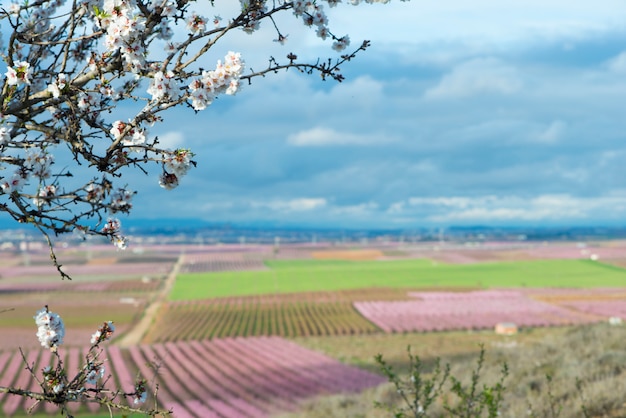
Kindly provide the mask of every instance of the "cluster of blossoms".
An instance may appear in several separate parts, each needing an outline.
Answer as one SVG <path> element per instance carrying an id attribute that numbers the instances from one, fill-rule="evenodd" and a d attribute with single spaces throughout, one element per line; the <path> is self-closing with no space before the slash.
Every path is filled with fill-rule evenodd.
<path id="1" fill-rule="evenodd" d="M 205 109 L 220 94 L 234 95 L 238 91 L 239 85 L 239 80 L 244 68 L 244 62 L 241 58 L 241 54 L 230 51 L 226 56 L 223 63 L 219 59 L 215 70 L 202 72 L 202 76 L 193 80 L 188 86 L 190 93 L 191 105 L 196 111 Z"/>
<path id="2" fill-rule="evenodd" d="M 49 203 L 50 199 L 56 195 L 56 186 L 52 184 L 53 185 L 47 185 L 41 188 L 35 198 L 33 198 L 33 204 L 39 208 L 45 204 Z"/>
<path id="3" fill-rule="evenodd" d="M 135 193 L 129 190 L 120 188 L 114 192 L 111 196 L 111 201 L 109 211 L 113 214 L 119 212 L 129 212 L 132 207 L 131 200 Z"/>
<path id="4" fill-rule="evenodd" d="M 126 237 L 120 234 L 121 226 L 121 222 L 116 218 L 109 218 L 101 230 L 102 233 L 110 237 L 111 242 L 119 249 L 126 249 L 128 241 Z"/>
<path id="5" fill-rule="evenodd" d="M 110 339 L 116 328 L 111 321 L 107 321 L 92 335 L 90 351 L 85 356 L 86 362 L 77 376 L 70 380 L 68 379 L 66 369 L 64 368 L 57 350 L 58 345 L 62 343 L 64 332 L 63 322 L 57 314 L 50 312 L 47 306 L 43 309 L 38 311 L 34 318 L 39 328 L 37 335 L 43 346 L 51 349 L 56 355 L 58 360 L 55 367 L 47 366 L 42 369 L 43 378 L 42 382 L 44 390 L 57 394 L 63 393 L 67 399 L 78 400 L 90 391 L 83 386 L 86 384 L 97 385 L 99 380 L 103 379 L 105 375 L 104 361 L 100 360 L 99 356 L 103 352 L 97 348 L 100 343 Z M 146 389 L 145 381 L 139 380 L 137 384 L 144 393 Z M 128 395 L 141 397 L 141 393 L 137 391 Z"/>
<path id="6" fill-rule="evenodd" d="M 127 123 L 118 120 L 114 122 L 110 131 L 115 141 L 120 140 L 123 145 L 130 147 L 131 150 L 138 151 L 142 150 L 139 146 L 144 144 L 146 140 L 145 130 L 134 127 Z"/>
<path id="7" fill-rule="evenodd" d="M 53 155 L 43 150 L 32 149 L 27 151 L 26 155 L 21 166 L 16 169 L 11 177 L 0 177 L 0 190 L 7 194 L 20 191 L 27 183 L 32 175 L 38 182 L 46 179 L 51 176 L 51 166 L 54 161 Z M 8 131 L 4 131 L 0 130 L 0 138 L 8 135 Z M 0 146 L 2 142 L 0 139 Z"/>
<path id="8" fill-rule="evenodd" d="M 91 362 L 86 365 L 87 372 L 85 376 L 85 383 L 95 385 L 99 379 L 103 379 L 105 374 L 105 368 L 103 364 L 99 362 Z"/>
<path id="9" fill-rule="evenodd" d="M 139 73 L 145 66 L 145 58 L 146 52 L 142 42 L 145 28 L 145 18 L 135 12 L 134 2 L 122 0 L 105 0 L 102 9 L 96 13 L 96 25 L 107 32 L 104 41 L 106 50 L 112 53 L 120 50 L 129 70 L 134 73 Z"/>
<path id="10" fill-rule="evenodd" d="M 54 156 L 47 151 L 34 149 L 27 152 L 23 165 L 31 174 L 41 180 L 48 179 L 51 175 L 51 166 L 54 161 Z"/>
<path id="11" fill-rule="evenodd" d="M 86 199 L 90 202 L 95 203 L 101 203 L 105 196 L 105 190 L 101 185 L 93 183 L 89 183 L 85 188 L 86 195 Z"/>
<path id="12" fill-rule="evenodd" d="M 178 186 L 180 178 L 187 174 L 192 164 L 191 158 L 193 154 L 189 149 L 179 149 L 172 152 L 163 159 L 164 171 L 160 177 L 159 184 L 166 189 L 172 189 Z"/>
<path id="13" fill-rule="evenodd" d="M 63 321 L 59 315 L 49 311 L 47 306 L 39 311 L 38 311 L 34 317 L 36 325 L 38 326 L 37 336 L 42 346 L 51 349 L 52 351 L 56 351 L 59 345 L 63 343 L 63 339 L 65 335 L 65 329 Z"/>
<path id="14" fill-rule="evenodd" d="M 240 0 L 242 11 L 246 13 L 247 18 L 246 22 L 242 28 L 246 33 L 250 34 L 259 29 L 260 25 L 260 21 L 264 14 L 267 13 L 267 8 L 265 2 L 261 2 L 257 0 Z"/>
<path id="15" fill-rule="evenodd" d="M 298 17 L 302 17 L 304 24 L 310 27 L 315 26 L 317 36 L 325 41 L 330 36 L 337 40 L 333 44 L 333 49 L 340 52 L 349 46 L 349 38 L 347 35 L 340 38 L 334 37 L 330 32 L 328 26 L 328 19 L 323 9 L 322 5 L 317 2 L 309 0 L 293 0 L 293 13 Z M 328 1 L 329 7 L 334 7 L 340 1 L 336 0 Z"/>
<path id="16" fill-rule="evenodd" d="M 176 100 L 180 95 L 180 89 L 176 82 L 173 71 L 168 71 L 164 73 L 161 71 L 157 71 L 154 75 L 147 91 L 152 97 L 152 101 L 159 101 L 165 99 L 169 99 Z"/>
<path id="17" fill-rule="evenodd" d="M 89 118 L 95 121 L 99 120 L 100 115 L 99 108 L 102 102 L 102 96 L 100 92 L 80 92 L 77 97 L 77 107 L 87 115 L 89 116 Z"/>

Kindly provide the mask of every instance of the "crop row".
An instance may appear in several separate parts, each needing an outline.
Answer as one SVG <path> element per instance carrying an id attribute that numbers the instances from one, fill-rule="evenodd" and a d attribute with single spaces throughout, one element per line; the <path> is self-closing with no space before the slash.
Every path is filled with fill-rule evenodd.
<path id="1" fill-rule="evenodd" d="M 63 270 L 73 278 L 80 279 L 93 280 L 96 278 L 131 278 L 139 276 L 161 277 L 167 274 L 171 269 L 173 263 L 114 263 L 110 264 L 86 264 L 78 265 L 67 264 L 63 266 Z M 31 266 L 10 266 L 2 269 L 1 278 L 5 279 L 35 277 L 47 277 L 58 278 L 59 274 L 54 266 L 51 263 L 47 265 Z"/>
<path id="2" fill-rule="evenodd" d="M 331 335 L 347 335 L 377 332 L 378 328 L 357 313 L 350 301 L 334 301 L 318 302 L 314 301 L 264 298 L 233 298 L 194 302 L 170 302 L 164 309 L 159 318 L 146 337 L 145 342 L 159 342 L 185 340 L 195 340 L 241 336 L 263 336 L 276 335 L 285 337 Z"/>
<path id="3" fill-rule="evenodd" d="M 181 273 L 193 273 L 258 270 L 267 270 L 264 260 L 285 259 L 311 259 L 311 252 L 309 248 L 263 246 L 255 249 L 255 251 L 235 251 L 231 249 L 227 251 L 214 251 L 198 252 L 184 255 L 182 264 L 180 270 Z"/>
<path id="4" fill-rule="evenodd" d="M 510 290 L 502 291 L 495 290 L 461 293 L 434 292 L 430 293 L 411 293 L 418 299 L 406 301 L 374 302 L 357 302 L 353 305 L 363 316 L 387 332 L 428 331 L 491 328 L 501 322 L 513 322 L 519 326 L 528 327 L 581 324 L 601 320 L 599 316 L 577 311 L 561 306 L 533 299 L 523 293 Z"/>
<path id="5" fill-rule="evenodd" d="M 611 317 L 617 317 L 622 319 L 626 319 L 626 300 L 586 300 L 581 301 L 575 301 L 565 302 L 564 305 L 589 314 Z"/>
<path id="6" fill-rule="evenodd" d="M 175 418 L 209 418 L 214 417 L 231 418 L 248 417 L 263 418 L 279 411 L 295 410 L 302 400 L 325 394 L 357 392 L 384 382 L 381 377 L 337 361 L 278 337 L 263 337 L 243 339 L 228 339 L 198 342 L 145 345 L 122 349 L 112 346 L 105 349 L 107 373 L 111 375 L 105 386 L 110 389 L 118 388 L 131 393 L 137 375 L 159 385 L 158 402 L 165 407 L 173 409 Z M 0 352 L 0 385 L 39 390 L 36 380 L 23 371 L 24 365 L 20 353 L 15 351 Z M 33 406 L 33 401 L 0 393 L 0 407 L 4 415 L 10 417 Z M 37 349 L 24 352 L 26 360 L 38 373 L 51 362 L 50 351 Z M 84 349 L 71 348 L 65 351 L 64 360 L 72 375 L 79 367 Z M 94 404 L 77 404 L 71 407 L 72 412 L 97 412 L 98 406 Z M 35 405 L 33 411 L 55 413 L 55 407 Z M 153 366 L 158 364 L 157 373 Z M 148 399 L 150 405 L 154 400 Z"/>
<path id="7" fill-rule="evenodd" d="M 180 268 L 180 273 L 216 272 L 223 271 L 264 270 L 266 267 L 260 254 L 252 258 L 244 254 L 217 253 L 219 254 L 185 256 L 183 263 Z"/>
<path id="8" fill-rule="evenodd" d="M 48 294 L 54 292 L 70 293 L 74 292 L 81 293 L 99 293 L 103 292 L 122 293 L 152 292 L 158 290 L 163 283 L 162 279 L 152 278 L 145 278 L 141 279 L 116 280 L 106 281 L 74 281 L 70 282 L 57 280 L 56 281 L 36 282 L 16 282 L 0 283 L 0 294 L 44 293 Z"/>

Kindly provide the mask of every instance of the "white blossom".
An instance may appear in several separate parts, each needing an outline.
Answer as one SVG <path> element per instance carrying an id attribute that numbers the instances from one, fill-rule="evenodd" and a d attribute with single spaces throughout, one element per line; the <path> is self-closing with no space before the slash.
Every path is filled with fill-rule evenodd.
<path id="1" fill-rule="evenodd" d="M 14 67 L 9 67 L 5 75 L 7 78 L 7 84 L 11 86 L 16 86 L 22 84 L 31 84 L 31 72 L 30 63 L 23 61 L 16 61 Z"/>
<path id="2" fill-rule="evenodd" d="M 337 51 L 339 52 L 345 50 L 348 45 L 349 47 L 350 41 L 349 37 L 350 36 L 346 35 L 341 38 L 337 39 L 333 44 L 332 48 Z"/>
<path id="3" fill-rule="evenodd" d="M 63 339 L 65 335 L 65 329 L 63 321 L 59 315 L 49 311 L 47 306 L 36 313 L 34 317 L 36 325 L 38 326 L 38 330 L 36 334 L 42 346 L 50 349 L 55 352 L 59 345 L 63 343 Z"/>
<path id="4" fill-rule="evenodd" d="M 9 129 L 6 127 L 0 127 L 0 146 L 1 146 L 9 142 L 10 138 L 10 136 Z"/>
<path id="5" fill-rule="evenodd" d="M 67 85 L 67 78 L 65 74 L 62 73 L 57 76 L 56 80 L 48 85 L 47 90 L 56 98 L 60 97 L 62 90 L 64 90 Z"/>

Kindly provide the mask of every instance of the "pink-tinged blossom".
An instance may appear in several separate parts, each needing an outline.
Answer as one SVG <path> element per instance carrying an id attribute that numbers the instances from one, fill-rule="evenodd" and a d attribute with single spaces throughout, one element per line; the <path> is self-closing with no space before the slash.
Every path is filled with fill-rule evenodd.
<path id="1" fill-rule="evenodd" d="M 122 141 L 123 145 L 130 147 L 130 149 L 137 152 L 141 151 L 139 145 L 143 145 L 146 141 L 146 137 L 144 129 L 136 129 L 134 128 L 129 131 L 128 135 L 126 135 Z"/>
<path id="2" fill-rule="evenodd" d="M 143 145 L 146 141 L 146 135 L 145 130 L 134 127 L 130 127 L 130 124 L 118 120 L 113 123 L 110 132 L 115 141 L 120 140 L 123 145 L 130 147 L 131 150 L 136 151 L 140 151 L 141 149 L 138 145 Z"/>
<path id="3" fill-rule="evenodd" d="M 115 140 L 117 140 L 121 138 L 125 133 L 125 131 L 127 124 L 119 120 L 114 122 L 113 123 L 110 132 L 113 136 Z"/>
<path id="4" fill-rule="evenodd" d="M 93 183 L 89 183 L 85 188 L 86 196 L 87 201 L 94 203 L 99 203 L 103 200 L 104 196 L 104 189 L 99 185 Z"/>
<path id="5" fill-rule="evenodd" d="M 98 63 L 96 58 L 96 54 L 93 52 L 87 57 L 87 65 L 90 71 L 96 71 L 98 67 Z"/>
<path id="6" fill-rule="evenodd" d="M 14 67 L 9 67 L 5 75 L 7 78 L 7 84 L 11 85 L 30 84 L 31 71 L 30 64 L 24 61 L 16 61 Z"/>
<path id="7" fill-rule="evenodd" d="M 219 59 L 214 70 L 210 71 L 203 71 L 201 78 L 192 80 L 188 87 L 190 92 L 189 95 L 193 109 L 198 111 L 203 110 L 212 103 L 215 98 L 220 94 L 226 94 L 233 95 L 239 90 L 239 79 L 244 69 L 245 64 L 241 57 L 240 53 L 229 51 L 225 57 L 223 64 Z"/>
<path id="8" fill-rule="evenodd" d="M 204 32 L 206 28 L 207 19 L 199 15 L 194 12 L 189 17 L 186 22 L 187 24 L 187 28 L 192 34 L 196 34 Z"/>
<path id="9" fill-rule="evenodd" d="M 72 233 L 75 238 L 83 240 L 86 239 L 88 228 L 83 226 L 78 225 L 77 224 L 72 231 Z"/>
<path id="10" fill-rule="evenodd" d="M 319 26 L 316 32 L 317 36 L 323 40 L 324 40 L 329 36 L 329 32 L 327 27 Z"/>
<path id="11" fill-rule="evenodd" d="M 45 179 L 51 177 L 51 166 L 54 161 L 54 156 L 46 152 L 34 150 L 29 150 L 24 161 L 24 167 L 30 170 L 31 174 L 41 179 Z"/>
<path id="12" fill-rule="evenodd" d="M 109 218 L 104 226 L 102 227 L 101 232 L 109 236 L 111 241 L 118 249 L 123 250 L 127 248 L 127 244 L 128 242 L 127 238 L 119 234 L 121 227 L 121 222 L 116 218 Z"/>
<path id="13" fill-rule="evenodd" d="M 190 159 L 193 155 L 190 150 L 184 149 L 178 149 L 167 156 L 163 160 L 165 168 L 168 172 L 176 174 L 179 178 L 186 175 L 191 166 L 191 161 Z"/>
<path id="14" fill-rule="evenodd" d="M 80 92 L 77 98 L 77 104 L 78 108 L 84 111 L 88 111 L 96 108 L 100 103 L 101 97 L 100 93 L 90 92 Z"/>
<path id="15" fill-rule="evenodd" d="M 102 226 L 101 232 L 105 234 L 115 234 L 119 232 L 121 227 L 121 222 L 116 218 L 109 218 L 103 227 Z"/>
<path id="16" fill-rule="evenodd" d="M 225 94 L 230 95 L 235 95 L 239 89 L 240 87 L 239 79 L 232 79 L 229 83 L 228 87 L 225 91 Z"/>
<path id="17" fill-rule="evenodd" d="M 164 73 L 161 70 L 155 73 L 151 83 L 147 91 L 152 97 L 152 101 L 158 101 L 165 97 L 169 97 L 175 99 L 178 97 L 178 93 L 176 81 L 174 78 L 174 74 L 171 70 Z"/>
<path id="18" fill-rule="evenodd" d="M 131 201 L 135 193 L 126 189 L 119 189 L 111 194 L 110 210 L 112 213 L 121 212 L 128 212 L 132 207 Z"/>
<path id="19" fill-rule="evenodd" d="M 49 203 L 50 198 L 54 197 L 56 193 L 56 185 L 48 185 L 41 188 L 36 196 L 33 200 L 33 204 L 39 207 L 43 206 L 45 204 Z"/>
<path id="20" fill-rule="evenodd" d="M 13 192 L 19 192 L 22 188 L 26 182 L 26 178 L 20 173 L 14 173 L 11 177 L 7 179 L 5 178 L 0 181 L 0 188 L 4 193 L 9 194 Z"/>
<path id="21" fill-rule="evenodd" d="M 104 45 L 108 52 L 113 52 L 120 51 L 126 64 L 126 68 L 137 75 L 145 67 L 145 58 L 146 52 L 141 41 L 143 33 L 145 29 L 146 21 L 141 15 L 135 13 L 133 3 L 116 0 L 106 0 L 103 5 L 102 12 L 102 18 L 98 19 L 97 23 L 102 29 L 106 30 Z"/>
<path id="22" fill-rule="evenodd" d="M 112 321 L 108 321 L 103 323 L 103 325 L 92 335 L 91 340 L 91 344 L 94 345 L 98 344 L 104 341 L 109 340 L 115 331 L 115 327 Z"/>
<path id="23" fill-rule="evenodd" d="M 114 87 L 110 84 L 106 83 L 107 84 L 102 84 L 99 86 L 99 90 L 102 96 L 110 98 L 114 98 L 115 96 L 115 91 Z"/>
<path id="24" fill-rule="evenodd" d="M 180 43 L 172 42 L 168 42 L 164 47 L 164 51 L 167 53 L 173 53 L 177 51 L 180 46 Z"/>

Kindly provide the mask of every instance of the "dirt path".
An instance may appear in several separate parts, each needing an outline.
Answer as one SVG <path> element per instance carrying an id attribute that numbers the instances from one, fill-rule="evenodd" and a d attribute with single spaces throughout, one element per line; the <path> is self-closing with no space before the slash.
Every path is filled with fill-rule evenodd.
<path id="1" fill-rule="evenodd" d="M 152 324 L 156 316 L 163 304 L 166 300 L 174 284 L 181 265 L 183 261 L 184 255 L 181 254 L 166 279 L 160 292 L 155 295 L 150 303 L 145 310 L 144 314 L 140 321 L 131 329 L 127 331 L 119 341 L 116 341 L 116 345 L 123 347 L 127 347 L 139 344 L 146 333 Z"/>

